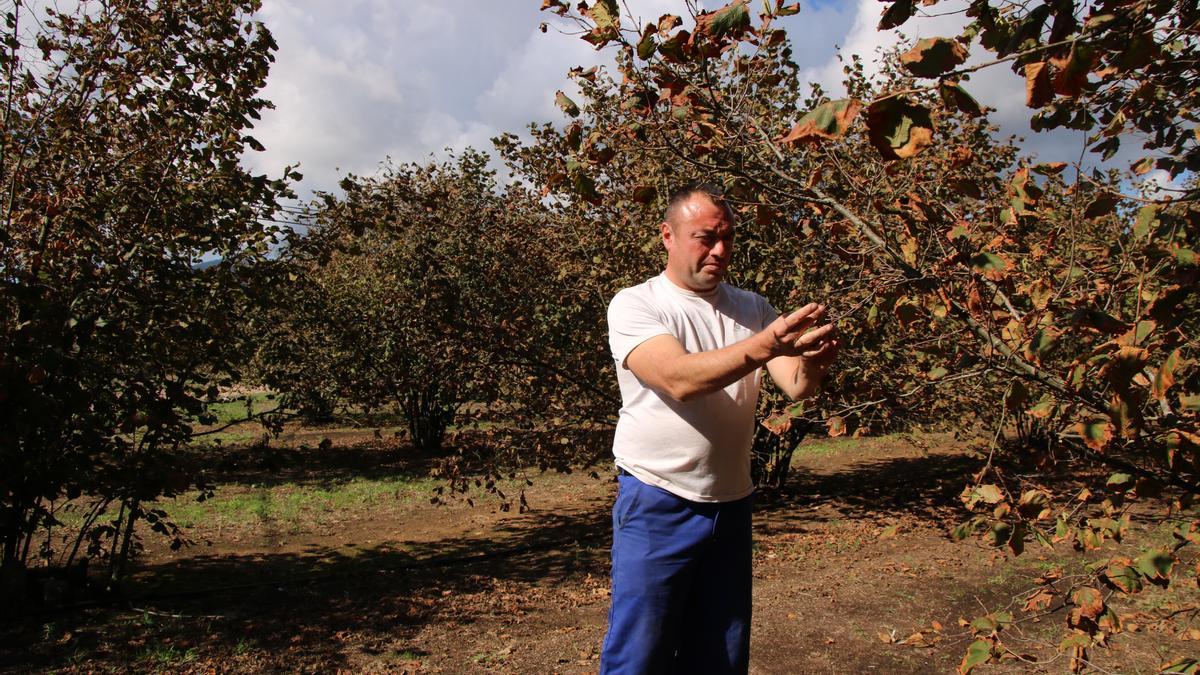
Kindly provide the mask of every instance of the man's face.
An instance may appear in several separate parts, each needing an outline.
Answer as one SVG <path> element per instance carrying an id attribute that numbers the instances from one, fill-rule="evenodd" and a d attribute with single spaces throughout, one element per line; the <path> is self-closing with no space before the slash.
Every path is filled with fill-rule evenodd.
<path id="1" fill-rule="evenodd" d="M 705 292 L 714 289 L 724 277 L 732 255 L 734 235 L 734 224 L 727 209 L 714 203 L 707 195 L 697 194 L 681 205 L 676 214 L 673 223 L 664 222 L 660 227 L 664 245 L 668 252 L 667 275 L 677 285 L 695 292 Z"/>

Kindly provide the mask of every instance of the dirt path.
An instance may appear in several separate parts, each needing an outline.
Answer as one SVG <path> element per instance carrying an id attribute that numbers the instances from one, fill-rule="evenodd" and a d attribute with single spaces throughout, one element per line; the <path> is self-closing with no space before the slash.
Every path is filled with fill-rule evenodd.
<path id="1" fill-rule="evenodd" d="M 0 668 L 17 671 L 336 672 L 583 673 L 596 671 L 607 611 L 609 516 L 615 483 L 578 473 L 538 477 L 526 492 L 529 512 L 500 511 L 494 498 L 439 507 L 425 501 L 391 499 L 362 512 L 330 515 L 306 527 L 270 532 L 269 523 L 240 529 L 195 528 L 194 537 L 211 542 L 178 555 L 152 544 L 141 562 L 138 590 L 142 598 L 125 606 L 48 616 L 34 625 L 5 628 Z M 1016 560 L 977 545 L 951 543 L 944 533 L 963 516 L 956 497 L 976 462 L 951 441 L 926 450 L 898 438 L 813 445 L 798 460 L 786 490 L 757 504 L 752 673 L 953 672 L 971 638 L 957 622 L 1006 605 L 1027 586 L 1030 571 L 1055 567 L 1057 553 L 1030 552 Z M 1040 662 L 999 665 L 983 672 L 1065 672 L 1067 660 L 1056 651 L 1063 617 L 1048 617 L 1010 632 L 1011 643 Z M 1136 672 L 1155 669 L 1166 653 L 1189 653 L 1170 637 L 1144 634 L 1124 636 L 1112 651 L 1094 655 L 1109 671 Z"/>

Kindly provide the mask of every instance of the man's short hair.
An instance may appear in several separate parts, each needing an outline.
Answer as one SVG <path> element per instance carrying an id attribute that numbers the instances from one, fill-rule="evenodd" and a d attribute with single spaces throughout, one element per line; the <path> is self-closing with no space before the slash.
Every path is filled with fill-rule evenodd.
<path id="1" fill-rule="evenodd" d="M 703 181 L 694 181 L 686 184 L 673 192 L 670 196 L 665 214 L 664 220 L 674 228 L 679 211 L 686 202 L 696 195 L 703 195 L 709 198 L 712 203 L 725 209 L 733 221 L 734 213 L 732 208 L 725 199 L 724 191 L 717 185 Z"/>

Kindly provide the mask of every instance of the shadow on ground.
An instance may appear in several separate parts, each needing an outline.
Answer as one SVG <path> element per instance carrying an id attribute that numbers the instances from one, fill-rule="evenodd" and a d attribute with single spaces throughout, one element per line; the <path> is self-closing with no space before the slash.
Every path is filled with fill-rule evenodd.
<path id="1" fill-rule="evenodd" d="M 782 490 L 759 497 L 758 511 L 771 514 L 765 523 L 772 528 L 786 529 L 831 519 L 856 519 L 867 513 L 883 512 L 906 515 L 938 523 L 949 514 L 962 512 L 958 497 L 964 485 L 963 477 L 978 469 L 979 461 L 966 455 L 938 453 L 915 457 L 868 459 L 845 468 L 826 472 L 794 470 Z M 795 507 L 826 505 L 830 507 L 816 514 Z"/>
<path id="2" fill-rule="evenodd" d="M 37 616 L 0 626 L 0 668 L 35 671 L 100 661 L 119 664 L 144 663 L 166 648 L 233 655 L 249 649 L 278 655 L 278 662 L 248 664 L 249 668 L 328 671 L 356 667 L 346 654 L 420 656 L 420 649 L 406 647 L 427 624 L 461 625 L 522 610 L 522 598 L 495 591 L 515 585 L 574 584 L 588 575 L 604 580 L 608 575 L 609 519 L 607 505 L 597 501 L 594 509 L 561 513 L 549 511 L 522 514 L 479 536 L 442 539 L 434 542 L 361 548 L 349 544 L 340 549 L 313 547 L 302 552 L 232 556 L 195 556 L 141 569 L 129 601 Z M 799 529 L 831 514 L 799 510 L 797 506 L 826 502 L 838 518 L 855 519 L 869 510 L 904 511 L 921 519 L 942 520 L 955 502 L 965 474 L 977 465 L 962 455 L 937 454 L 914 458 L 871 460 L 825 474 L 796 471 L 782 491 L 759 498 L 758 528 L 765 534 Z"/>
<path id="3" fill-rule="evenodd" d="M 281 441 L 265 435 L 260 442 L 244 445 L 200 445 L 183 450 L 176 460 L 183 469 L 224 485 L 250 485 L 270 487 L 286 483 L 329 485 L 357 479 L 397 478 L 416 479 L 444 473 L 451 465 L 466 474 L 476 474 L 495 469 L 496 457 L 503 456 L 498 447 L 508 448 L 511 458 L 537 456 L 533 449 L 546 445 L 543 432 L 507 431 L 500 442 L 488 433 L 475 430 L 461 430 L 449 437 L 443 449 L 431 452 L 416 449 L 397 435 L 369 429 L 320 429 L 304 431 L 303 442 L 294 434 Z M 568 469 L 610 459 L 611 428 L 576 433 L 571 446 L 573 453 L 547 457 L 547 469 Z"/>

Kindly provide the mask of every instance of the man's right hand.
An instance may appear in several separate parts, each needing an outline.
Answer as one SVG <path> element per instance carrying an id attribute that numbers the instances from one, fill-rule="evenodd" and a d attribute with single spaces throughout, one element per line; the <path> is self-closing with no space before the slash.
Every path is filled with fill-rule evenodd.
<path id="1" fill-rule="evenodd" d="M 780 316 L 760 334 L 765 338 L 766 346 L 772 357 L 781 356 L 795 356 L 802 357 L 811 356 L 827 348 L 827 344 L 836 339 L 836 328 L 832 323 L 813 328 L 826 314 L 825 306 L 814 303 L 810 303 L 791 313 Z"/>

